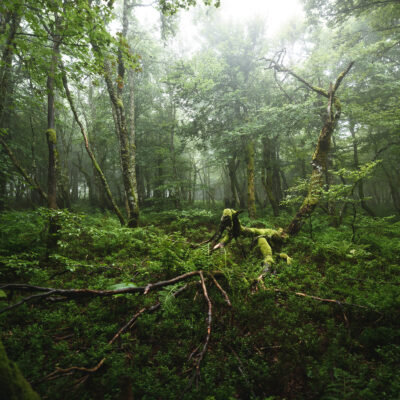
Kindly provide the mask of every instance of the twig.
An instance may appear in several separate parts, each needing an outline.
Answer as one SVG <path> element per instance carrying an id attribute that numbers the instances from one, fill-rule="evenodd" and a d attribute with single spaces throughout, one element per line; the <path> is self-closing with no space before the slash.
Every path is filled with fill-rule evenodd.
<path id="1" fill-rule="evenodd" d="M 228 305 L 228 306 L 232 306 L 232 305 L 228 296 L 226 292 L 221 286 L 215 278 L 213 274 L 211 273 L 209 273 L 213 281 L 216 286 L 220 291 L 225 299 L 225 300 Z"/>
<path id="2" fill-rule="evenodd" d="M 323 298 L 317 296 L 311 295 L 301 292 L 293 292 L 276 288 L 266 288 L 266 290 L 272 290 L 276 292 L 288 294 L 293 294 L 300 297 L 309 298 L 317 301 L 336 304 L 342 307 L 342 306 L 346 306 L 359 308 L 367 310 L 371 310 L 375 312 L 380 315 L 382 315 L 382 313 L 370 307 L 338 300 L 337 299 Z"/>

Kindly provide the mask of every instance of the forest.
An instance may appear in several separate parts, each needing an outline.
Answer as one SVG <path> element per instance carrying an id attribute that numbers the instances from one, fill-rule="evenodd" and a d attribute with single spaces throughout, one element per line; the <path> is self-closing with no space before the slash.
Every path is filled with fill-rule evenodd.
<path id="1" fill-rule="evenodd" d="M 1 0 L 0 13 L 0 400 L 109 400 L 160 399 L 367 400 L 400 398 L 400 114 L 400 4 L 398 0 L 284 0 L 280 2 L 263 0 Z"/>

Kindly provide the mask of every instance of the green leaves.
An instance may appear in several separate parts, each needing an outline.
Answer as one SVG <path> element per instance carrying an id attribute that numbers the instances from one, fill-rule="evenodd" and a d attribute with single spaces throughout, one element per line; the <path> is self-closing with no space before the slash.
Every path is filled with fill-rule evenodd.
<path id="1" fill-rule="evenodd" d="M 121 282 L 123 283 L 119 283 L 111 285 L 106 288 L 109 290 L 118 290 L 130 288 L 136 287 L 138 286 L 131 282 Z"/>

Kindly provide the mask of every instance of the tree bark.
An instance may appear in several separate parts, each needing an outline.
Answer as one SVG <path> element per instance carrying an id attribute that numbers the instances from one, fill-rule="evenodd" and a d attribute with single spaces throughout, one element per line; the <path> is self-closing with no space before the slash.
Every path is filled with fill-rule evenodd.
<path id="1" fill-rule="evenodd" d="M 52 55 L 47 76 L 47 124 L 46 137 L 48 148 L 48 182 L 47 199 L 48 207 L 52 209 L 57 209 L 57 175 L 56 171 L 57 165 L 57 150 L 56 146 L 57 140 L 57 136 L 55 128 L 55 80 L 56 68 L 58 64 L 60 56 L 61 37 L 57 33 L 53 33 L 52 36 L 53 44 L 52 51 Z M 56 31 L 60 21 L 58 16 L 56 14 L 55 19 Z"/>
<path id="2" fill-rule="evenodd" d="M 254 142 L 251 138 L 247 144 L 246 163 L 247 161 L 247 204 L 249 217 L 252 219 L 256 219 L 255 193 L 255 184 L 254 179 L 255 181 L 254 162 L 255 153 L 254 146 Z"/>
<path id="3" fill-rule="evenodd" d="M 62 79 L 64 88 L 71 110 L 78 125 L 81 131 L 84 141 L 85 149 L 91 160 L 94 168 L 99 178 L 106 193 L 107 197 L 110 202 L 115 213 L 120 221 L 121 225 L 125 225 L 125 219 L 115 201 L 110 188 L 107 180 L 100 166 L 97 161 L 89 143 L 88 136 L 84 127 L 78 116 L 68 85 L 67 75 L 66 74 L 65 69 L 61 63 L 62 75 Z"/>
<path id="4" fill-rule="evenodd" d="M 300 230 L 306 218 L 311 215 L 318 203 L 324 182 L 324 173 L 326 169 L 328 155 L 330 147 L 332 135 L 341 114 L 341 105 L 339 100 L 335 95 L 343 79 L 350 70 L 354 63 L 352 61 L 345 70 L 340 74 L 336 80 L 335 85 L 330 84 L 330 89 L 326 91 L 318 87 L 314 87 L 296 74 L 289 70 L 277 64 L 271 66 L 279 71 L 284 71 L 290 74 L 299 80 L 311 89 L 328 99 L 327 112 L 324 124 L 320 132 L 316 148 L 312 160 L 312 172 L 307 195 L 298 211 L 286 230 L 288 234 L 293 235 L 297 234 Z"/>
<path id="5" fill-rule="evenodd" d="M 128 1 L 124 0 L 123 5 L 123 12 L 122 31 L 120 35 L 120 47 L 118 51 L 118 68 L 117 89 L 115 90 L 112 79 L 111 66 L 106 58 L 104 62 L 104 76 L 111 103 L 114 121 L 120 148 L 120 156 L 123 182 L 128 209 L 128 217 L 127 226 L 133 228 L 138 226 L 139 218 L 139 208 L 137 190 L 137 185 L 135 163 L 135 157 L 136 151 L 134 141 L 129 139 L 133 131 L 129 132 L 127 120 L 124 106 L 122 96 L 124 86 L 125 70 L 122 48 L 125 44 L 129 23 L 128 17 L 129 9 Z"/>

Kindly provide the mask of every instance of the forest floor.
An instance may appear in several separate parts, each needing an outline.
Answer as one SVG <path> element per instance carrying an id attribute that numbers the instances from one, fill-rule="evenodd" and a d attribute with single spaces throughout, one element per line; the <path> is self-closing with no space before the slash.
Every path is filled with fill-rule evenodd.
<path id="1" fill-rule="evenodd" d="M 0 214 L 0 284 L 16 283 L 66 289 L 81 288 L 104 290 L 136 289 L 185 274 L 189 278 L 151 290 L 107 296 L 51 296 L 27 302 L 0 314 L 0 337 L 10 358 L 18 364 L 24 375 L 43 399 L 298 399 L 399 399 L 400 388 L 400 223 L 394 219 L 358 217 L 353 231 L 348 220 L 338 228 L 330 227 L 325 217 L 316 215 L 297 237 L 290 239 L 283 250 L 293 258 L 292 265 L 276 260 L 276 274 L 267 276 L 262 283 L 254 283 L 262 268 L 260 251 L 247 238 L 209 255 L 208 243 L 195 249 L 191 245 L 208 239 L 218 226 L 221 210 L 211 211 L 196 209 L 182 211 L 144 212 L 140 227 L 135 229 L 121 228 L 116 218 L 105 215 L 87 215 L 62 211 L 56 215 L 60 228 L 56 247 L 50 253 L 47 249 L 49 210 L 40 209 L 35 211 L 11 211 Z M 3 288 L 0 292 L 0 310 L 37 292 Z M 245 216 L 240 219 L 246 226 L 274 228 L 287 225 L 289 216 L 249 221 Z M 120 331 L 130 320 L 130 326 Z"/>

